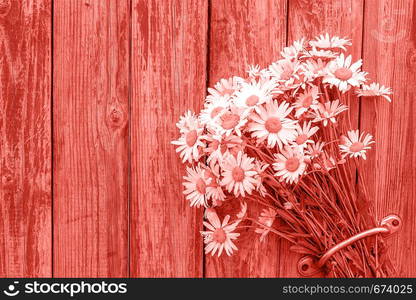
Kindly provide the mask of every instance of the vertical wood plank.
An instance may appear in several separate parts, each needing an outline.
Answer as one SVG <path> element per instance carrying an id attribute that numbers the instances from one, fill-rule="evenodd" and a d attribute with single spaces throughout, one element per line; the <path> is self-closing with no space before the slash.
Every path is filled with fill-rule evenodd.
<path id="1" fill-rule="evenodd" d="M 0 277 L 51 277 L 52 262 L 51 257 L 52 244 L 51 229 L 51 117 L 51 5 L 50 0 L 22 1 L 2 1 L 0 9 L 0 178 Z"/>
<path id="2" fill-rule="evenodd" d="M 128 275 L 128 107 L 129 47 L 129 1 L 95 0 L 78 1 L 74 0 L 64 0 L 54 2 L 54 255 L 54 274 L 58 277 L 124 277 Z"/>
<path id="3" fill-rule="evenodd" d="M 361 59 L 362 44 L 363 20 L 363 11 L 364 5 L 363 0 L 331 0 L 333 1 L 323 0 L 314 1 L 306 0 L 289 0 L 288 17 L 288 45 L 303 37 L 309 40 L 318 35 L 327 33 L 331 36 L 337 36 L 348 38 L 352 40 L 352 46 L 348 49 L 347 53 L 352 55 L 354 61 Z M 300 256 L 292 254 L 289 250 L 289 243 L 283 242 L 280 250 L 282 259 L 280 262 L 281 266 L 280 277 L 294 277 L 299 276 L 297 272 L 297 263 Z M 355 97 L 348 100 L 349 112 L 353 129 L 358 129 L 359 109 L 359 103 Z"/>
<path id="4" fill-rule="evenodd" d="M 258 64 L 262 67 L 266 67 L 272 62 L 278 59 L 282 48 L 286 43 L 286 1 L 270 0 L 258 1 L 252 0 L 246 1 L 230 0 L 213 0 L 211 4 L 210 47 L 209 86 L 213 85 L 221 78 L 228 78 L 235 75 L 244 76 L 249 64 Z M 273 235 L 269 235 L 265 243 L 260 243 L 258 234 L 251 232 L 243 232 L 237 243 L 239 251 L 231 257 L 224 256 L 219 257 L 206 256 L 206 277 L 275 277 L 279 275 L 280 260 L 279 245 L 280 241 Z"/>
<path id="5" fill-rule="evenodd" d="M 379 219 L 390 213 L 395 213 L 401 216 L 403 225 L 399 232 L 388 241 L 390 254 L 398 272 L 397 277 L 416 277 L 416 241 L 414 237 L 415 227 L 414 216 L 416 209 L 416 177 L 415 126 L 414 117 L 416 113 L 414 101 L 416 94 L 416 35 L 416 2 L 409 0 L 367 0 L 365 4 L 364 33 L 364 67 L 370 74 L 371 79 L 391 87 L 394 92 L 392 104 L 381 98 L 362 98 L 361 103 L 361 129 L 370 132 L 374 135 L 376 143 L 363 169 L 367 187 L 370 195 L 376 203 L 376 215 Z"/>
<path id="6" fill-rule="evenodd" d="M 132 18 L 132 90 L 131 113 L 131 205 L 130 268 L 132 277 L 202 277 L 202 239 L 199 232 L 202 228 L 202 211 L 194 208 L 190 208 L 182 193 L 182 179 L 184 168 L 170 143 L 178 134 L 175 124 L 182 113 L 189 109 L 199 110 L 204 98 L 206 87 L 206 57 L 208 1 L 194 0 L 179 1 L 134 0 Z"/>

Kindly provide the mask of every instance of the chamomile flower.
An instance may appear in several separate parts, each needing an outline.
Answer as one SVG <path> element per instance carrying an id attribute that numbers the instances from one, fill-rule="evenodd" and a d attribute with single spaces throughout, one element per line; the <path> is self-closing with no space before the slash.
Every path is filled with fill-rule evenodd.
<path id="1" fill-rule="evenodd" d="M 225 195 L 220 184 L 220 168 L 218 164 L 211 163 L 209 166 L 205 168 L 205 170 L 204 175 L 208 183 L 206 187 L 206 193 L 207 199 L 211 199 L 213 204 L 213 206 L 218 206 L 219 202 L 225 200 Z"/>
<path id="2" fill-rule="evenodd" d="M 263 197 L 267 194 L 267 190 L 263 184 L 263 179 L 262 175 L 269 166 L 269 164 L 259 160 L 255 160 L 255 170 L 257 174 L 256 173 L 255 178 L 257 182 L 256 189 Z"/>
<path id="3" fill-rule="evenodd" d="M 255 231 L 256 233 L 260 234 L 260 241 L 263 242 L 265 238 L 270 231 L 276 217 L 276 212 L 273 208 L 269 208 L 267 209 L 263 209 L 258 219 L 258 222 L 264 226 L 259 227 L 261 228 L 256 228 Z"/>
<path id="4" fill-rule="evenodd" d="M 212 97 L 210 101 L 205 102 L 204 107 L 204 108 L 201 112 L 199 118 L 201 123 L 205 125 L 209 128 L 214 128 L 218 118 L 223 114 L 221 113 L 226 112 L 231 103 L 229 95 L 222 96 Z"/>
<path id="5" fill-rule="evenodd" d="M 305 40 L 304 38 L 294 42 L 293 45 L 283 48 L 283 51 L 281 51 L 281 55 L 286 59 L 290 60 L 297 59 L 304 48 Z"/>
<path id="6" fill-rule="evenodd" d="M 339 146 L 343 159 L 347 156 L 356 158 L 357 157 L 362 157 L 365 161 L 366 155 L 367 150 L 371 149 L 370 145 L 374 142 L 372 136 L 368 134 L 364 135 L 364 132 L 359 135 L 359 130 L 353 130 L 347 132 L 347 136 L 343 136 L 344 143 Z"/>
<path id="7" fill-rule="evenodd" d="M 336 36 L 330 37 L 328 33 L 324 34 L 326 35 L 320 35 L 315 38 L 315 40 L 310 41 L 309 44 L 313 47 L 324 49 L 332 49 L 337 48 L 341 49 L 345 51 L 346 50 L 345 46 L 350 46 L 352 45 L 350 40 L 349 39 L 341 38 Z"/>
<path id="8" fill-rule="evenodd" d="M 376 96 L 381 96 L 387 100 L 389 102 L 391 102 L 391 99 L 389 95 L 393 94 L 391 88 L 383 86 L 378 83 L 372 83 L 368 85 L 363 84 L 361 88 L 356 90 L 357 95 L 361 97 Z"/>
<path id="9" fill-rule="evenodd" d="M 296 138 L 293 144 L 302 149 L 306 148 L 308 144 L 311 144 L 315 142 L 310 138 L 317 132 L 319 128 L 317 126 L 311 127 L 311 122 L 304 122 L 302 128 L 298 123 L 296 128 L 297 134 Z"/>
<path id="10" fill-rule="evenodd" d="M 241 137 L 241 131 L 243 127 L 247 122 L 247 118 L 249 111 L 243 108 L 235 106 L 230 106 L 226 112 L 221 113 L 221 115 L 218 119 L 214 126 L 215 130 L 219 134 L 228 136 L 234 133 Z"/>
<path id="11" fill-rule="evenodd" d="M 199 160 L 200 156 L 205 145 L 204 141 L 205 135 L 203 135 L 204 128 L 200 125 L 198 121 L 194 121 L 192 117 L 192 122 L 189 122 L 181 128 L 181 135 L 179 139 L 171 142 L 173 144 L 178 146 L 176 152 L 180 153 L 179 155 L 183 162 L 187 162 L 191 163 Z"/>
<path id="12" fill-rule="evenodd" d="M 308 144 L 307 148 L 305 152 L 311 159 L 319 157 L 323 152 L 323 148 L 325 145 L 325 143 L 320 141 L 312 144 Z"/>
<path id="13" fill-rule="evenodd" d="M 176 124 L 181 133 L 186 132 L 188 132 L 191 128 L 193 129 L 199 126 L 199 121 L 195 113 L 190 110 L 187 110 L 184 115 L 179 117 L 181 118 L 179 120 Z"/>
<path id="14" fill-rule="evenodd" d="M 362 64 L 362 60 L 361 59 L 351 65 L 352 56 L 350 55 L 345 58 L 342 52 L 337 58 L 329 63 L 328 68 L 328 74 L 324 77 L 323 82 L 331 85 L 335 85 L 340 91 L 345 92 L 349 90 L 353 86 L 357 87 L 365 81 L 366 72 L 361 72 L 360 68 Z"/>
<path id="15" fill-rule="evenodd" d="M 285 147 L 285 149 L 281 151 L 282 152 L 275 155 L 276 162 L 272 164 L 275 171 L 276 171 L 275 176 L 279 178 L 280 181 L 285 181 L 288 183 L 298 182 L 300 176 L 304 173 L 306 168 L 305 157 L 303 153 L 297 149 L 293 149 L 289 147 Z"/>
<path id="16" fill-rule="evenodd" d="M 279 105 L 277 101 L 273 101 L 265 104 L 265 107 L 261 106 L 260 105 L 258 113 L 252 113 L 251 117 L 252 121 L 248 126 L 248 131 L 251 131 L 251 136 L 257 139 L 258 143 L 261 143 L 267 140 L 267 145 L 270 149 L 278 145 L 280 149 L 285 145 L 287 145 L 296 138 L 296 121 L 289 119 L 288 116 L 292 110 L 292 109 L 287 102 L 283 102 Z"/>
<path id="17" fill-rule="evenodd" d="M 296 110 L 295 116 L 298 118 L 303 114 L 309 110 L 311 109 L 314 110 L 318 109 L 318 105 L 319 91 L 317 86 L 313 86 L 308 88 L 302 93 L 299 93 L 299 95 L 296 99 L 294 106 Z"/>
<path id="18" fill-rule="evenodd" d="M 241 89 L 235 93 L 234 98 L 233 96 L 233 101 L 236 106 L 240 108 L 254 108 L 262 104 L 271 100 L 272 98 L 272 90 L 276 87 L 276 83 L 272 80 L 252 80 L 249 82 L 245 82 L 241 83 Z"/>
<path id="19" fill-rule="evenodd" d="M 208 93 L 213 96 L 222 96 L 227 95 L 231 96 L 235 91 L 239 89 L 239 84 L 242 79 L 243 78 L 236 76 L 234 76 L 228 79 L 220 79 L 214 86 L 214 88 L 208 88 Z M 210 97 L 207 97 L 207 100 L 210 101 Z"/>
<path id="20" fill-rule="evenodd" d="M 241 152 L 239 152 L 236 157 L 229 155 L 223 160 L 221 165 L 222 169 L 222 174 L 223 178 L 220 184 L 225 187 L 229 193 L 233 192 L 236 197 L 242 195 L 244 198 L 247 193 L 251 195 L 256 186 L 256 181 L 255 177 L 257 173 L 254 169 L 254 158 L 251 158 Z"/>
<path id="21" fill-rule="evenodd" d="M 208 154 L 207 163 L 216 163 L 222 160 L 224 156 L 234 153 L 234 147 L 239 149 L 242 144 L 242 139 L 235 135 L 225 136 L 210 134 L 206 136 L 207 146 L 204 151 Z"/>
<path id="22" fill-rule="evenodd" d="M 236 229 L 237 223 L 233 223 L 229 224 L 230 216 L 226 215 L 222 223 L 221 223 L 219 218 L 215 211 L 213 211 L 207 214 L 208 222 L 202 222 L 207 229 L 207 231 L 201 231 L 201 235 L 204 237 L 205 249 L 205 254 L 211 253 L 212 257 L 218 250 L 218 258 L 224 250 L 229 257 L 232 254 L 234 250 L 239 250 L 232 241 L 237 239 L 240 234 L 234 232 Z"/>
<path id="23" fill-rule="evenodd" d="M 278 61 L 273 63 L 269 66 L 269 71 L 271 76 L 277 81 L 284 82 L 294 78 L 298 78 L 297 72 L 300 68 L 300 64 L 296 61 L 292 61 L 287 59 L 282 59 Z"/>
<path id="24" fill-rule="evenodd" d="M 326 62 L 320 58 L 316 59 L 309 59 L 304 62 L 301 66 L 301 74 L 303 74 L 306 81 L 312 81 L 316 79 L 317 78 L 325 76 L 327 74 L 326 65 L 327 67 L 327 62 Z"/>
<path id="25" fill-rule="evenodd" d="M 323 126 L 327 126 L 329 121 L 333 123 L 336 123 L 336 116 L 342 112 L 347 110 L 348 108 L 347 106 L 339 103 L 339 99 L 334 101 L 329 101 L 324 104 L 320 103 L 318 107 L 318 110 L 310 114 L 315 118 L 311 121 L 314 122 L 322 122 Z"/>
<path id="26" fill-rule="evenodd" d="M 194 206 L 198 207 L 203 206 L 207 206 L 206 200 L 208 199 L 207 194 L 207 187 L 211 182 L 211 178 L 206 178 L 204 169 L 199 164 L 195 167 L 186 167 L 187 175 L 183 177 L 185 181 L 183 184 L 185 187 L 184 194 L 186 195 L 186 199 L 190 201 L 190 207 Z"/>
<path id="27" fill-rule="evenodd" d="M 318 49 L 314 47 L 311 47 L 313 48 L 305 52 L 303 58 L 308 58 L 306 57 L 317 59 L 326 59 L 326 60 L 335 58 L 336 56 L 337 58 L 337 54 L 330 50 L 320 49 Z"/>

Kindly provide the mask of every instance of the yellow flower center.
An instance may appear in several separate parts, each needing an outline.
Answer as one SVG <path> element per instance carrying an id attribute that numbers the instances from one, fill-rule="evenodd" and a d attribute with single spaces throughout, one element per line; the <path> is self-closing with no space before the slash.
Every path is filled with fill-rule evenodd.
<path id="1" fill-rule="evenodd" d="M 352 76 L 353 73 L 352 72 L 350 69 L 343 67 L 338 69 L 337 69 L 334 74 L 337 78 L 343 81 L 345 81 L 349 80 Z"/>
<path id="2" fill-rule="evenodd" d="M 271 117 L 266 121 L 265 126 L 266 130 L 270 133 L 277 133 L 282 129 L 282 125 L 280 119 L 276 117 Z"/>
<path id="3" fill-rule="evenodd" d="M 188 132 L 186 136 L 186 144 L 190 147 L 191 147 L 196 143 L 197 139 L 197 131 L 195 130 L 191 130 L 193 131 Z"/>
<path id="4" fill-rule="evenodd" d="M 245 177 L 245 175 L 244 171 L 241 167 L 237 166 L 232 171 L 232 176 L 234 180 L 234 181 L 239 182 L 243 181 Z"/>
<path id="5" fill-rule="evenodd" d="M 299 158 L 293 157 L 288 159 L 287 160 L 285 164 L 286 169 L 290 172 L 294 172 L 299 169 L 300 163 Z"/>
<path id="6" fill-rule="evenodd" d="M 364 147 L 363 143 L 359 142 L 357 142 L 353 143 L 350 147 L 350 151 L 353 152 L 359 152 L 364 149 Z"/>
<path id="7" fill-rule="evenodd" d="M 249 96 L 246 100 L 246 105 L 248 106 L 252 106 L 256 105 L 259 101 L 259 97 L 255 95 L 253 95 Z"/>
<path id="8" fill-rule="evenodd" d="M 234 128 L 238 125 L 240 119 L 239 115 L 228 112 L 221 117 L 222 123 L 222 127 L 227 130 Z"/>
<path id="9" fill-rule="evenodd" d="M 225 231 L 221 228 L 218 228 L 214 231 L 213 236 L 213 241 L 217 242 L 218 243 L 224 243 L 226 240 L 226 235 Z"/>

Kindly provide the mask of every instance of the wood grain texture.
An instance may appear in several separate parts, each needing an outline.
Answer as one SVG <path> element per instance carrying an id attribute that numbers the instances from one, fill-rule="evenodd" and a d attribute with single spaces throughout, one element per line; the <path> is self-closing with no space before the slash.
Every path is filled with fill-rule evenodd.
<path id="1" fill-rule="evenodd" d="M 51 5 L 49 0 L 28 1 L 2 1 L 0 8 L 0 175 L 0 277 L 47 277 L 51 275 L 52 262 L 51 257 L 52 249 L 51 226 L 51 123 L 50 118 L 51 104 Z"/>
<path id="2" fill-rule="evenodd" d="M 248 64 L 258 64 L 263 68 L 278 59 L 280 51 L 286 43 L 286 1 L 268 0 L 261 1 L 215 0 L 211 2 L 210 46 L 209 86 L 213 85 L 221 78 L 228 78 L 235 75 L 244 77 Z M 270 235 L 265 243 L 260 243 L 258 235 L 253 232 L 243 232 L 237 243 L 239 251 L 231 257 L 223 256 L 219 258 L 210 256 L 206 256 L 206 265 L 205 276 L 210 277 L 275 277 L 279 275 L 280 260 L 279 241 L 275 236 Z M 259 215 L 260 209 L 250 211 L 255 216 Z"/>
<path id="3" fill-rule="evenodd" d="M 58 277 L 128 277 L 128 91 L 129 65 L 129 18 L 130 8 L 129 1 L 95 0 L 81 1 L 73 0 L 55 1 L 54 8 L 54 275 Z"/>
<path id="4" fill-rule="evenodd" d="M 189 109 L 199 111 L 206 91 L 206 62 L 208 1 L 194 0 L 179 1 L 134 0 L 132 19 L 132 90 L 131 113 L 131 183 L 132 193 L 130 214 L 131 218 L 130 268 L 132 277 L 201 277 L 203 268 L 202 247 L 202 240 L 199 232 L 202 228 L 202 211 L 194 208 L 190 208 L 182 193 L 182 177 L 185 171 L 170 141 L 177 138 L 176 123 L 180 115 Z"/>
<path id="5" fill-rule="evenodd" d="M 348 48 L 347 54 L 351 54 L 354 61 L 361 59 L 363 23 L 364 5 L 364 0 L 351 0 L 347 1 L 343 0 L 321 0 L 317 1 L 301 0 L 289 0 L 288 17 L 288 45 L 304 37 L 308 40 L 312 39 L 319 35 L 328 33 L 331 36 L 336 36 L 351 39 L 353 45 Z M 284 241 L 280 250 L 283 258 L 280 263 L 280 277 L 295 277 L 299 276 L 296 268 L 298 260 L 300 256 L 296 255 L 289 251 L 289 243 Z M 350 119 L 354 130 L 358 128 L 359 110 L 359 103 L 355 97 L 351 97 L 348 101 Z"/>
<path id="6" fill-rule="evenodd" d="M 415 257 L 416 249 L 415 230 L 416 192 L 416 177 L 415 126 L 414 117 L 416 113 L 414 101 L 416 94 L 416 35 L 416 3 L 410 0 L 380 1 L 371 0 L 365 2 L 364 45 L 364 67 L 370 74 L 371 79 L 393 88 L 393 100 L 390 104 L 382 98 L 367 98 L 361 100 L 361 129 L 369 132 L 374 135 L 376 143 L 369 157 L 369 161 L 363 165 L 363 172 L 369 192 L 376 204 L 376 216 L 378 220 L 391 213 L 395 213 L 401 216 L 403 221 L 403 226 L 399 232 L 390 239 L 389 246 L 391 257 L 397 269 L 397 277 L 416 277 L 416 262 Z"/>

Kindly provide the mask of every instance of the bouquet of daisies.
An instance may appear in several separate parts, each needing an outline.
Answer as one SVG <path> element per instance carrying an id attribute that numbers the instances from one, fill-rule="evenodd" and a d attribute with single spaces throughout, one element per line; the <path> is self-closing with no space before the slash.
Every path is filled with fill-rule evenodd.
<path id="1" fill-rule="evenodd" d="M 359 101 L 359 97 L 383 97 L 390 102 L 391 89 L 376 83 L 368 83 L 367 73 L 361 70 L 362 60 L 352 61 L 351 55 L 345 55 L 346 47 L 352 45 L 350 40 L 326 34 L 309 41 L 302 39 L 283 49 L 281 58 L 263 70 L 258 66 L 249 66 L 247 78 L 235 77 L 220 80 L 213 88 L 209 88 L 203 109 L 197 115 L 190 111 L 181 116 L 177 125 L 181 136 L 172 143 L 186 167 L 184 179 L 184 193 L 191 206 L 205 208 L 205 231 L 200 232 L 204 238 L 206 253 L 232 255 L 237 249 L 241 228 L 251 227 L 264 242 L 269 234 L 274 234 L 293 243 L 291 249 L 296 252 L 318 258 L 330 248 L 344 240 L 376 225 L 364 186 L 357 171 L 374 142 L 371 135 L 351 127 L 348 112 L 348 101 Z M 347 277 L 391 276 L 393 271 L 386 254 L 384 239 L 378 236 L 362 240 L 338 252 L 318 271 L 327 276 Z"/>

